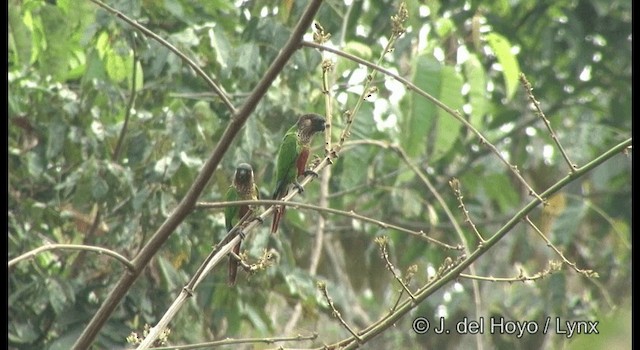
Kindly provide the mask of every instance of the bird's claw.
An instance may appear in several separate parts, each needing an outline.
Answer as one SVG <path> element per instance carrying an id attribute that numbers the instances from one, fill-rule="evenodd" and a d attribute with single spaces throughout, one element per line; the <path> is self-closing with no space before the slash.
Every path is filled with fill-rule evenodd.
<path id="1" fill-rule="evenodd" d="M 242 238 L 240 239 L 244 240 L 246 236 L 244 232 L 242 230 L 238 230 L 238 235 Z"/>
<path id="2" fill-rule="evenodd" d="M 305 170 L 303 173 L 304 176 L 308 176 L 310 175 L 316 178 L 320 177 L 319 176 L 318 173 L 311 170 Z"/>
<path id="3" fill-rule="evenodd" d="M 258 216 L 256 216 L 253 220 L 257 221 L 261 224 L 264 224 L 264 219 L 262 217 Z"/>
<path id="4" fill-rule="evenodd" d="M 298 182 L 294 182 L 293 184 L 294 186 L 299 192 L 301 195 L 304 191 L 304 189 Z"/>

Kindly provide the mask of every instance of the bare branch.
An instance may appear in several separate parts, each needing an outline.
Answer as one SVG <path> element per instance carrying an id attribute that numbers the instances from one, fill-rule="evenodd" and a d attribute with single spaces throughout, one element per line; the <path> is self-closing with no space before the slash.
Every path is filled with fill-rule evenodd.
<path id="1" fill-rule="evenodd" d="M 332 310 L 332 315 L 339 320 L 342 325 L 351 333 L 358 343 L 361 343 L 362 340 L 356 332 L 345 322 L 340 313 L 335 307 L 333 301 L 329 295 L 326 287 L 326 283 L 322 282 L 318 282 L 317 286 L 322 292 L 329 305 Z"/>
<path id="2" fill-rule="evenodd" d="M 150 30 L 140 24 L 136 21 L 128 17 L 119 11 L 109 6 L 98 0 L 89 0 L 91 1 L 122 20 L 133 27 L 137 29 L 146 35 L 157 41 L 178 56 L 188 65 L 202 78 L 207 82 L 212 89 L 216 92 L 223 102 L 231 112 L 233 114 L 237 113 L 236 109 L 230 101 L 224 91 L 192 60 L 171 44 Z"/>
<path id="3" fill-rule="evenodd" d="M 358 220 L 375 224 L 386 229 L 392 229 L 407 233 L 427 241 L 441 246 L 447 249 L 456 250 L 462 250 L 463 246 L 453 246 L 439 241 L 426 235 L 423 231 L 413 231 L 396 225 L 390 224 L 371 218 L 358 214 L 353 211 L 343 211 L 331 208 L 326 208 L 304 203 L 279 200 L 256 200 L 254 201 L 217 202 L 198 202 L 195 208 L 220 208 L 231 205 L 241 205 L 250 203 L 258 205 L 262 204 L 275 205 L 282 205 L 296 208 L 311 209 L 320 212 L 325 212 L 350 217 Z M 258 217 L 265 218 L 273 210 L 272 206 Z M 247 226 L 245 232 L 250 230 L 253 226 Z"/>
<path id="4" fill-rule="evenodd" d="M 530 220 L 528 216 L 525 216 L 524 220 L 531 226 L 538 235 L 540 237 L 545 241 L 546 245 L 550 247 L 562 260 L 566 264 L 576 271 L 576 272 L 585 276 L 586 277 L 599 277 L 598 273 L 592 270 L 585 270 L 578 268 L 576 264 L 568 260 L 560 250 L 556 248 L 534 223 Z"/>
<path id="5" fill-rule="evenodd" d="M 459 207 L 462 211 L 465 218 L 465 222 L 468 223 L 479 240 L 480 244 L 484 243 L 485 241 L 484 239 L 478 231 L 475 225 L 471 219 L 462 199 L 463 199 L 462 193 L 460 187 L 460 181 L 456 178 L 454 178 L 449 181 L 449 184 L 453 191 L 459 204 Z"/>
<path id="6" fill-rule="evenodd" d="M 415 297 L 409 288 L 395 272 L 394 265 L 390 262 L 387 249 L 387 243 L 388 237 L 376 237 L 375 241 L 379 246 L 383 260 L 384 260 L 387 268 L 398 282 L 401 286 L 403 290 L 407 293 L 412 300 L 415 301 Z"/>
<path id="7" fill-rule="evenodd" d="M 76 250 L 94 252 L 112 257 L 119 261 L 132 273 L 135 269 L 134 265 L 126 258 L 118 253 L 108 249 L 94 246 L 70 244 L 47 244 L 49 245 L 42 246 L 21 255 L 8 261 L 8 267 L 10 268 L 19 262 L 33 257 L 38 254 L 46 251 L 55 250 Z"/>
<path id="8" fill-rule="evenodd" d="M 542 110 L 539 103 L 533 94 L 531 85 L 524 74 L 525 73 L 520 73 L 519 79 L 524 87 L 527 95 L 529 99 L 534 106 L 536 110 L 536 114 L 542 119 L 550 134 L 568 165 L 569 165 L 570 171 L 572 173 L 579 167 L 569 159 L 568 155 L 562 146 L 549 121 Z"/>
<path id="9" fill-rule="evenodd" d="M 497 156 L 528 190 L 530 194 L 538 199 L 541 203 L 545 203 L 542 197 L 535 192 L 522 176 L 516 166 L 510 164 L 494 145 L 489 142 L 482 134 L 457 111 L 450 108 L 406 79 L 386 69 L 343 51 L 303 40 L 302 45 L 331 52 L 373 69 L 391 77 L 404 84 L 407 88 L 424 97 L 452 116 L 478 137 L 481 145 L 485 145 Z"/>

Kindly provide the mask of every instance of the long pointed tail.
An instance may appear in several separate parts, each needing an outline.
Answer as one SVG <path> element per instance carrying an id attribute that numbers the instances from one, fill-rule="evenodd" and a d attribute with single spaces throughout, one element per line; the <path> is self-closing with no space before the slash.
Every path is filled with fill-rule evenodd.
<path id="1" fill-rule="evenodd" d="M 285 206 L 276 206 L 274 209 L 274 215 L 271 228 L 271 233 L 274 234 L 277 232 L 280 220 L 284 214 Z M 286 196 L 288 192 L 287 186 L 282 180 L 277 183 L 276 189 L 271 199 L 278 200 Z"/>
<path id="2" fill-rule="evenodd" d="M 285 208 L 284 206 L 277 206 L 274 210 L 274 215 L 271 228 L 271 233 L 274 234 L 277 232 L 280 220 L 284 214 Z"/>
<path id="3" fill-rule="evenodd" d="M 235 285 L 237 276 L 238 267 L 239 263 L 232 257 L 230 255 L 229 259 L 228 272 L 228 284 L 231 286 Z M 237 256 L 240 252 L 240 243 L 238 243 L 238 244 L 234 246 L 233 251 Z"/>

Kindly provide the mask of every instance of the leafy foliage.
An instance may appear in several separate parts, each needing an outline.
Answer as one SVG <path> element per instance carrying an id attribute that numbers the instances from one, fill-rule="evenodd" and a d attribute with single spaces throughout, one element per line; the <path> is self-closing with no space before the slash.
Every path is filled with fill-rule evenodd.
<path id="1" fill-rule="evenodd" d="M 103 246 L 132 259 L 184 196 L 234 114 L 179 57 L 90 1 L 9 1 L 8 148 L 9 179 L 8 238 L 9 259 L 49 243 Z M 398 5 L 397 1 L 325 1 L 315 19 L 331 34 L 330 45 L 359 57 L 393 71 L 460 114 L 512 163 L 537 193 L 542 193 L 571 171 L 518 81 L 520 72 L 532 83 L 534 94 L 571 161 L 581 167 L 631 136 L 631 3 L 622 1 L 407 1 L 409 19 L 392 52 L 383 53 Z M 346 322 L 359 331 L 390 312 L 402 289 L 387 268 L 374 238 L 388 235 L 390 259 L 401 277 L 414 264 L 418 270 L 408 286 L 414 290 L 426 284 L 447 258 L 456 260 L 460 255 L 399 230 L 345 216 L 289 209 L 276 238 L 268 236 L 268 224 L 244 244 L 249 261 L 256 261 L 267 247 L 277 252 L 277 263 L 248 277 L 241 271 L 236 288 L 227 287 L 225 269 L 214 270 L 170 326 L 169 344 L 197 343 L 227 337 L 269 337 L 318 332 L 318 339 L 300 346 L 323 346 L 351 336 L 334 318 L 315 282 L 326 281 L 328 292 Z M 475 134 L 435 104 L 381 72 L 372 83 L 378 91 L 364 101 L 342 151 L 331 167 L 327 193 L 314 181 L 297 200 L 315 204 L 324 195 L 330 208 L 354 212 L 390 225 L 424 233 L 450 245 L 465 244 L 473 252 L 478 242 L 447 182 L 459 178 L 468 215 L 486 240 L 532 199 L 509 167 L 500 161 Z M 606 323 L 630 302 L 631 229 L 630 158 L 620 153 L 563 188 L 528 217 L 577 268 L 595 270 L 600 278 L 586 278 L 564 264 L 561 270 L 527 283 L 478 282 L 479 291 L 465 277 L 442 287 L 407 316 L 368 344 L 369 348 L 414 347 L 474 347 L 475 337 L 418 335 L 410 329 L 415 317 L 458 319 L 501 316 L 511 320 L 599 320 L 603 335 L 628 346 L 630 337 Z M 165 1 L 112 1 L 109 5 L 159 35 L 201 66 L 228 95 L 236 107 L 241 105 L 285 43 L 302 12 L 304 1 L 272 1 L 246 2 L 169 0 Z M 84 251 L 48 250 L 9 268 L 9 348 L 69 349 L 126 268 L 109 257 Z M 335 62 L 331 85 L 334 143 L 346 124 L 346 113 L 356 105 L 370 72 L 361 64 L 302 45 L 275 81 L 229 149 L 200 201 L 221 201 L 238 162 L 252 163 L 260 189 L 270 193 L 274 185 L 275 153 L 285 130 L 304 112 L 325 112 L 321 64 L 324 57 Z M 147 267 L 102 330 L 95 344 L 100 348 L 122 347 L 131 331 L 142 332 L 144 325 L 156 323 L 225 231 L 222 211 L 197 209 L 190 213 Z M 474 264 L 476 275 L 498 277 L 534 276 L 560 257 L 523 221 Z M 506 348 L 559 347 L 573 343 L 567 337 L 537 333 L 520 339 L 510 335 L 485 334 L 480 338 L 486 347 Z M 312 271 L 319 215 L 327 219 L 317 269 Z M 433 192 L 409 165 L 415 165 L 436 188 Z M 314 152 L 322 156 L 321 142 L 316 140 Z M 408 154 L 404 161 L 394 146 Z"/>

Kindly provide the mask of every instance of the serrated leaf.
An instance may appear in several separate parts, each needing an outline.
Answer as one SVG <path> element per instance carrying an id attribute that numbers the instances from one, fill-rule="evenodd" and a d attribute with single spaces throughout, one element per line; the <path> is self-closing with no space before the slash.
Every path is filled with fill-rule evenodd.
<path id="1" fill-rule="evenodd" d="M 515 56 L 511 51 L 512 46 L 508 40 L 500 34 L 494 33 L 489 33 L 486 37 L 487 42 L 495 54 L 502 68 L 502 72 L 505 83 L 505 89 L 506 99 L 510 100 L 517 89 L 520 71 L 518 62 Z"/>

